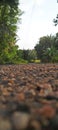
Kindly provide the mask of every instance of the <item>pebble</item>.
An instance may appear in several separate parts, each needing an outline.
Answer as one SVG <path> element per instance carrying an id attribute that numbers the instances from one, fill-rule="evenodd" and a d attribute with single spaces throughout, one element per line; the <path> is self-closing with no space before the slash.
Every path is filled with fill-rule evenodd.
<path id="1" fill-rule="evenodd" d="M 16 99 L 19 101 L 24 101 L 25 99 L 24 93 L 20 93 L 16 95 Z"/>
<path id="2" fill-rule="evenodd" d="M 19 130 L 26 129 L 28 125 L 28 123 L 30 119 L 30 118 L 29 114 L 24 113 L 20 112 L 16 112 L 18 111 L 14 112 L 14 114 L 13 114 L 11 119 L 13 126 L 14 129 Z"/>
<path id="3" fill-rule="evenodd" d="M 47 118 L 49 119 L 53 118 L 56 113 L 54 108 L 53 107 L 49 105 L 47 105 L 43 106 L 40 110 L 41 115 L 42 115 Z"/>
<path id="4" fill-rule="evenodd" d="M 52 118 L 51 122 L 50 122 L 53 129 L 54 130 L 58 130 L 58 115 L 56 115 Z"/>
<path id="5" fill-rule="evenodd" d="M 32 120 L 29 127 L 31 129 L 29 130 L 34 130 L 32 129 L 37 130 L 41 130 L 41 126 L 40 122 L 36 121 L 37 120 Z"/>
<path id="6" fill-rule="evenodd" d="M 12 130 L 12 127 L 10 121 L 2 118 L 0 118 L 0 130 Z"/>

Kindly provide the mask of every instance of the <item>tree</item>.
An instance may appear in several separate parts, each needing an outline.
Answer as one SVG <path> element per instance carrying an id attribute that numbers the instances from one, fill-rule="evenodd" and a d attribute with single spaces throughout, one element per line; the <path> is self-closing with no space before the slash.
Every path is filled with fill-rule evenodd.
<path id="1" fill-rule="evenodd" d="M 53 46 L 54 37 L 50 35 L 51 36 L 44 36 L 39 39 L 38 44 L 36 44 L 35 49 L 36 50 L 38 59 L 41 59 L 43 62 L 44 56 L 44 52 L 45 52 L 47 48 L 51 48 L 51 46 Z"/>
<path id="2" fill-rule="evenodd" d="M 53 19 L 53 21 L 55 24 L 56 27 L 58 23 L 58 13 L 55 19 Z M 57 4 L 58 2 L 58 0 L 57 0 Z"/>
<path id="3" fill-rule="evenodd" d="M 57 54 L 56 50 L 54 46 L 51 46 L 51 48 L 47 48 L 45 52 L 44 53 L 44 61 L 47 62 L 55 62 L 55 59 Z"/>
<path id="4" fill-rule="evenodd" d="M 50 36 L 52 35 L 49 36 L 41 37 L 38 44 L 36 44 L 35 49 L 36 50 L 38 59 L 39 59 L 43 62 L 58 62 L 58 34 L 57 32 L 55 36 Z"/>
<path id="5" fill-rule="evenodd" d="M 56 33 L 55 40 L 54 47 L 55 45 L 56 50 L 58 50 L 58 33 Z"/>
<path id="6" fill-rule="evenodd" d="M 29 50 L 28 55 L 28 61 L 30 62 L 34 62 L 35 59 L 36 61 L 37 57 L 35 49 L 31 49 L 33 50 Z"/>
<path id="7" fill-rule="evenodd" d="M 28 58 L 29 50 L 27 50 L 23 49 L 23 58 L 24 60 L 28 60 Z"/>
<path id="8" fill-rule="evenodd" d="M 19 0 L 0 0 L 0 59 L 2 56 L 2 59 L 4 59 L 3 56 L 4 58 L 3 51 L 4 53 L 6 49 L 7 50 L 7 54 L 9 53 L 10 55 L 9 51 L 11 47 L 12 49 L 15 45 L 17 38 L 16 32 L 17 30 L 17 25 L 18 19 L 20 22 L 20 19 L 19 19 L 22 14 L 22 11 L 19 9 L 18 8 Z M 5 56 L 7 57 L 7 55 Z"/>
<path id="9" fill-rule="evenodd" d="M 35 49 L 29 50 L 28 48 L 27 50 L 23 49 L 23 58 L 22 56 L 23 59 L 28 61 L 29 62 L 35 62 L 33 61 L 37 59 L 37 57 Z"/>
<path id="10" fill-rule="evenodd" d="M 58 13 L 55 19 L 53 19 L 53 21 L 55 24 L 56 27 L 58 23 Z"/>

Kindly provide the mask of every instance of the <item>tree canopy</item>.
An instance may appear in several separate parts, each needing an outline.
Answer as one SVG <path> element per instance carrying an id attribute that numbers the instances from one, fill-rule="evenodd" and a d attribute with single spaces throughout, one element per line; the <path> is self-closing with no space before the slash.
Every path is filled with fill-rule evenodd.
<path id="1" fill-rule="evenodd" d="M 12 57 L 10 55 L 10 51 L 12 55 L 13 58 L 13 55 L 11 49 L 12 48 L 14 48 L 12 47 L 16 48 L 14 47 L 17 39 L 17 34 L 16 33 L 17 29 L 17 25 L 18 19 L 20 23 L 20 16 L 22 15 L 22 11 L 18 8 L 19 0 L 0 0 L 0 62 L 1 62 L 4 61 L 5 57 L 4 59 L 5 56 L 7 60 L 8 58 L 10 61 L 9 57 Z M 2 57 L 2 61 L 1 61 L 1 57 Z"/>
<path id="2" fill-rule="evenodd" d="M 45 36 L 41 37 L 35 47 L 35 49 L 37 53 L 37 58 L 41 60 L 43 62 L 58 62 L 58 34 L 57 32 L 55 36 L 50 36 L 52 35 L 48 36 Z"/>

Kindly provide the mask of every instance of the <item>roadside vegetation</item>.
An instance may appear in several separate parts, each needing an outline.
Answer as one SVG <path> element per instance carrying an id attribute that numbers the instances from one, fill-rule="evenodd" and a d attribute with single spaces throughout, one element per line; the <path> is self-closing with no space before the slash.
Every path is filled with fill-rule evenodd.
<path id="1" fill-rule="evenodd" d="M 20 8 L 19 9 L 20 5 L 19 0 L 0 0 L 0 64 L 12 64 L 29 63 L 38 63 L 43 62 L 47 63 L 49 62 L 51 63 L 58 62 L 58 31 L 53 37 L 52 35 L 48 36 L 49 35 L 41 37 L 40 38 L 36 44 L 34 48 L 35 49 L 29 50 L 31 49 L 24 50 L 26 49 L 21 50 L 16 44 L 16 43 L 18 39 L 16 31 L 17 33 L 17 24 L 18 22 L 21 23 L 21 15 L 24 13 Z M 54 20 L 53 20 L 55 24 L 55 27 L 58 23 L 58 13 L 56 17 Z M 17 6 L 19 5 L 19 7 Z"/>

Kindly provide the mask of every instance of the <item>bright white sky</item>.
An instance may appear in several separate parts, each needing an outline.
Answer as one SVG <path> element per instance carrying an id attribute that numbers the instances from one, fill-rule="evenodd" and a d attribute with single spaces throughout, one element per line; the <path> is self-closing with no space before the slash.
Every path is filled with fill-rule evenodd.
<path id="1" fill-rule="evenodd" d="M 57 0 L 20 0 L 20 6 L 19 6 L 24 13 L 21 17 L 22 19 L 22 23 L 18 25 L 18 31 L 17 33 L 20 38 L 20 40 L 16 43 L 18 44 L 20 49 L 33 49 L 40 37 L 52 34 L 53 35 L 58 32 L 58 26 L 55 27 L 53 21 L 53 20 L 56 16 L 58 12 L 58 5 Z"/>

